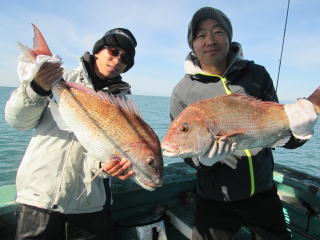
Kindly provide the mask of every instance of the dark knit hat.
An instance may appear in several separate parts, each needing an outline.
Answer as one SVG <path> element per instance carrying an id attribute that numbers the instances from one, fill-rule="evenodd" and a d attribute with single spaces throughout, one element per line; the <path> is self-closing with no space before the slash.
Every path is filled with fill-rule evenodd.
<path id="1" fill-rule="evenodd" d="M 135 50 L 136 45 L 137 47 L 137 43 L 135 38 L 131 32 L 127 29 L 121 28 L 115 28 L 105 33 L 103 37 L 96 42 L 93 48 L 92 54 L 94 55 L 98 53 L 100 51 L 106 46 L 114 46 L 119 47 L 125 51 L 127 55 L 131 60 L 131 62 L 126 68 L 123 72 L 127 72 L 134 64 Z"/>
<path id="2" fill-rule="evenodd" d="M 188 43 L 189 47 L 193 50 L 193 44 L 195 32 L 196 28 L 200 21 L 210 18 L 214 19 L 220 22 L 224 28 L 228 35 L 230 43 L 231 41 L 233 36 L 233 32 L 231 22 L 229 18 L 221 11 L 217 9 L 210 7 L 204 7 L 195 12 L 188 26 Z"/>

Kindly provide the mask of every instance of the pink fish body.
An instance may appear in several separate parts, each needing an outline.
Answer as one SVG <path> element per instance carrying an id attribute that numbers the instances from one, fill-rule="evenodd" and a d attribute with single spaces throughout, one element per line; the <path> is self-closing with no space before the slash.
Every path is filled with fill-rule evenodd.
<path id="1" fill-rule="evenodd" d="M 193 103 L 183 110 L 180 114 L 171 124 L 168 131 L 164 137 L 161 146 L 165 150 L 162 154 L 168 157 L 197 157 L 202 155 L 208 150 L 212 143 L 222 137 L 226 137 L 230 139 L 232 143 L 237 143 L 237 150 L 248 149 L 258 147 L 272 147 L 283 146 L 289 139 L 291 135 L 288 118 L 285 112 L 283 104 L 272 102 L 265 102 L 251 97 L 244 94 L 231 94 L 229 95 L 223 95 Z M 312 96 L 319 101 L 320 89 L 319 87 Z M 313 100 L 316 109 L 320 105 Z"/>

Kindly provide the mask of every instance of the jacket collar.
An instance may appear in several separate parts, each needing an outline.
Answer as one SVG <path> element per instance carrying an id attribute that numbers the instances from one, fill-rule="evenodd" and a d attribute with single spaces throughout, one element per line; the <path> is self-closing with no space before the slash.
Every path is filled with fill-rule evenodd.
<path id="1" fill-rule="evenodd" d="M 230 48 L 227 58 L 228 58 L 229 66 L 223 76 L 224 77 L 231 72 L 239 70 L 245 67 L 248 61 L 243 59 L 243 53 L 241 44 L 240 44 L 236 42 L 232 42 Z M 208 78 L 208 74 L 204 73 L 201 67 L 199 59 L 196 56 L 194 52 L 190 52 L 187 56 L 185 61 L 184 64 L 185 70 L 185 74 L 192 75 L 206 75 Z"/>

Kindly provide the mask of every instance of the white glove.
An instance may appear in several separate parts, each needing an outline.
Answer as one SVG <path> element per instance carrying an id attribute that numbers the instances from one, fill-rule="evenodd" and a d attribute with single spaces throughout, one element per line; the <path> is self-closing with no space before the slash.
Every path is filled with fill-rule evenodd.
<path id="1" fill-rule="evenodd" d="M 214 142 L 214 143 L 205 154 L 200 157 L 199 156 L 199 160 L 203 165 L 210 166 L 211 166 L 217 162 L 222 160 L 233 153 L 235 149 L 237 144 L 236 143 L 232 143 L 231 144 L 230 139 L 223 137 L 225 138 L 220 138 L 219 140 Z"/>
<path id="2" fill-rule="evenodd" d="M 313 135 L 314 131 L 313 129 L 317 121 L 318 117 L 318 115 L 312 103 L 309 101 L 305 99 L 298 99 L 298 101 L 294 104 L 285 104 L 284 107 L 286 113 L 289 119 L 290 127 L 290 128 L 292 132 L 295 137 L 302 140 L 306 140 L 310 139 Z"/>
<path id="3" fill-rule="evenodd" d="M 19 56 L 19 60 L 17 69 L 19 77 L 20 80 L 23 85 L 28 85 L 34 78 L 34 77 L 39 70 L 42 65 L 46 62 L 55 63 L 62 63 L 62 58 L 57 54 L 56 54 L 52 56 L 38 55 L 36 59 L 37 60 L 34 60 L 28 50 L 25 46 L 18 42 L 18 45 L 22 52 L 23 53 Z"/>

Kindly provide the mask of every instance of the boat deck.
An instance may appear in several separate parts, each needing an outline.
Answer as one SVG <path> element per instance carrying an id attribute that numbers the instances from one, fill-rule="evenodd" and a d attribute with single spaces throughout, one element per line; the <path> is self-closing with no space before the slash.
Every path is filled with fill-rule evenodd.
<path id="1" fill-rule="evenodd" d="M 185 192 L 194 193 L 196 189 L 196 171 L 183 163 L 173 163 L 165 166 L 164 175 L 164 186 L 152 192 L 146 191 L 132 181 L 121 181 L 113 178 L 112 186 L 113 200 L 114 202 L 111 208 L 113 224 L 124 218 L 134 218 L 135 215 L 142 212 L 152 214 L 157 206 L 163 206 L 167 209 L 167 213 L 170 217 L 170 222 L 166 222 L 166 232 L 168 240 L 180 240 L 190 239 L 192 230 L 194 205 L 192 196 L 188 201 L 185 196 Z M 274 182 L 277 186 L 279 195 L 282 201 L 284 211 L 286 218 L 288 228 L 292 233 L 292 239 L 295 240 L 315 239 L 320 240 L 320 179 L 298 171 L 297 171 L 276 163 L 274 171 Z M 17 205 L 14 201 L 15 195 L 15 185 L 0 187 L 0 239 L 5 240 L 9 240 L 14 239 L 14 235 L 16 224 Z M 246 228 L 242 228 L 234 238 L 243 240 L 252 239 L 250 234 Z M 112 238 L 116 239 L 115 231 L 113 231 Z"/>

